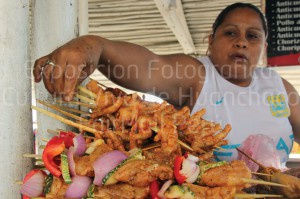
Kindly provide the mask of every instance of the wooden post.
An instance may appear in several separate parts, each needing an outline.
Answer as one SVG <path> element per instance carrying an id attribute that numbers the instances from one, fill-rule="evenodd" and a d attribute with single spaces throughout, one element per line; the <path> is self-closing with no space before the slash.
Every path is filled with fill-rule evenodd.
<path id="1" fill-rule="evenodd" d="M 1 112 L 0 127 L 0 149 L 1 153 L 0 158 L 0 177 L 1 181 L 0 192 L 0 198 L 20 198 L 19 185 L 14 182 L 23 179 L 24 175 L 32 168 L 32 164 L 31 159 L 22 157 L 24 153 L 32 153 L 33 149 L 33 140 L 32 122 L 30 106 L 31 102 L 31 87 L 30 66 L 28 62 L 28 49 L 29 27 L 28 23 L 29 13 L 29 4 L 28 0 L 20 1 L 0 1 L 0 59 L 0 108 Z"/>
<path id="2" fill-rule="evenodd" d="M 78 36 L 78 26 L 77 22 L 78 16 L 78 0 L 63 0 L 65 1 L 57 0 L 38 0 L 33 2 L 32 9 L 32 42 L 31 46 L 32 52 L 31 51 L 32 65 L 35 60 L 41 57 L 50 53 L 58 47 L 70 40 Z M 38 145 L 43 144 L 42 139 L 51 137 L 46 130 L 50 128 L 71 129 L 60 122 L 59 122 L 47 116 L 37 113 L 37 127 L 38 125 L 37 141 L 36 139 Z M 42 100 L 52 101 L 53 99 L 46 90 L 42 82 L 38 84 L 35 84 L 36 88 L 35 90 L 36 98 Z"/>

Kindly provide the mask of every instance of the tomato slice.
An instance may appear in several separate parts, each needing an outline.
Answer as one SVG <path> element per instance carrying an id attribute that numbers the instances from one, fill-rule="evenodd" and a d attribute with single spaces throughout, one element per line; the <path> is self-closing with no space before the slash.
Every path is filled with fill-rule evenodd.
<path id="1" fill-rule="evenodd" d="M 160 187 L 159 189 L 159 184 L 157 180 L 155 180 L 151 182 L 150 187 L 150 193 L 151 199 L 160 199 L 160 197 L 156 194 L 158 194 Z"/>
<path id="2" fill-rule="evenodd" d="M 65 144 L 66 148 L 68 148 L 72 146 L 74 146 L 73 139 L 75 136 L 75 134 L 71 132 L 69 132 L 61 131 L 59 135 L 60 138 L 62 138 Z"/>
<path id="3" fill-rule="evenodd" d="M 185 183 L 183 182 L 187 179 L 186 178 L 184 175 L 180 174 L 180 169 L 181 171 L 183 160 L 186 158 L 183 156 L 176 156 L 174 162 L 174 174 L 175 178 L 179 185 L 180 184 Z"/>

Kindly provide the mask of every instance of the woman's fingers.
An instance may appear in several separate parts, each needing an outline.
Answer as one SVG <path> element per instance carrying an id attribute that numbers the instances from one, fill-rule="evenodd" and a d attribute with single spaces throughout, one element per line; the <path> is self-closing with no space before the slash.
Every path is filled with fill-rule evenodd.
<path id="1" fill-rule="evenodd" d="M 51 64 L 46 64 L 42 69 L 42 73 L 44 84 L 49 93 L 54 94 L 55 91 L 53 86 L 52 77 L 52 71 L 54 66 Z"/>
<path id="2" fill-rule="evenodd" d="M 95 67 L 87 67 L 87 64 L 84 63 L 85 58 L 77 55 L 72 55 L 67 56 L 63 53 L 56 53 L 54 52 L 46 56 L 39 59 L 35 62 L 33 71 L 34 77 L 36 82 L 40 82 L 42 78 L 44 83 L 44 84 L 49 93 L 55 96 L 61 96 L 64 100 L 68 101 L 72 100 L 75 92 L 76 87 L 80 82 L 91 74 L 95 69 Z"/>
<path id="3" fill-rule="evenodd" d="M 64 92 L 65 73 L 66 65 L 66 61 L 63 57 L 63 59 L 57 59 L 55 64 L 52 70 L 51 79 L 54 91 L 54 96 L 63 96 L 65 91 Z"/>
<path id="4" fill-rule="evenodd" d="M 33 69 L 33 73 L 35 81 L 36 82 L 40 82 L 42 78 L 42 73 L 43 69 L 46 65 L 46 64 L 49 59 L 48 60 L 47 56 L 41 58 L 37 60 L 36 59 Z"/>
<path id="5" fill-rule="evenodd" d="M 68 64 L 65 71 L 65 75 L 64 80 L 65 80 L 64 85 L 64 90 L 63 99 L 67 101 L 73 100 L 72 99 L 74 95 L 75 91 L 75 90 L 79 82 L 80 75 L 83 69 L 83 68 L 87 67 L 83 64 Z"/>

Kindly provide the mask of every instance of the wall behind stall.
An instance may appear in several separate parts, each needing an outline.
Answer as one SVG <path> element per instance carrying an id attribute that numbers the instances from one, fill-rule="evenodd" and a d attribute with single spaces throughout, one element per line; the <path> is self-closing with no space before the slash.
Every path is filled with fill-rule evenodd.
<path id="1" fill-rule="evenodd" d="M 0 161 L 0 198 L 7 198 L 15 199 L 20 198 L 19 189 L 19 185 L 15 182 L 22 179 L 26 172 L 32 168 L 32 164 L 31 159 L 22 157 L 24 153 L 32 153 L 33 149 L 33 139 L 30 104 L 31 100 L 30 94 L 31 92 L 30 81 L 30 67 L 27 61 L 28 57 L 29 22 L 28 17 L 29 4 L 28 0 L 21 1 L 0 1 L 0 71 L 0 108 L 1 112 L 0 127 L 0 148 L 1 152 Z"/>
<path id="2" fill-rule="evenodd" d="M 67 0 L 63 1 L 59 0 L 16 0 L 12 1 L 0 1 L 0 70 L 0 108 L 1 112 L 0 127 L 0 147 L 1 151 L 0 162 L 0 198 L 14 199 L 21 198 L 20 190 L 20 186 L 16 181 L 22 181 L 26 173 L 33 168 L 34 163 L 32 158 L 25 158 L 23 154 L 30 154 L 34 153 L 34 142 L 31 105 L 31 96 L 32 68 L 34 60 L 50 52 L 67 41 L 78 36 L 78 0 Z M 41 143 L 42 138 L 48 137 L 47 130 L 51 125 L 57 128 L 65 128 L 63 125 L 43 115 L 38 115 L 38 129 L 37 140 Z M 42 83 L 36 87 L 36 96 L 40 99 L 51 99 L 47 91 L 46 92 Z M 29 11 L 31 5 L 31 15 Z"/>
<path id="3" fill-rule="evenodd" d="M 63 1 L 59 0 L 32 0 L 31 3 L 32 14 L 31 29 L 31 65 L 33 66 L 35 60 L 48 54 L 58 47 L 70 40 L 78 36 L 78 0 L 67 0 Z M 38 113 L 37 114 L 37 125 L 36 142 L 37 146 L 44 145 L 43 138 L 49 139 L 52 135 L 46 132 L 51 127 L 53 131 L 57 128 L 70 130 L 70 127 L 48 116 Z M 53 98 L 46 90 L 43 83 L 34 84 L 34 93 L 36 98 L 44 101 L 53 102 Z M 40 104 L 36 106 L 46 109 L 48 109 Z M 39 155 L 42 151 L 38 148 L 37 148 Z"/>

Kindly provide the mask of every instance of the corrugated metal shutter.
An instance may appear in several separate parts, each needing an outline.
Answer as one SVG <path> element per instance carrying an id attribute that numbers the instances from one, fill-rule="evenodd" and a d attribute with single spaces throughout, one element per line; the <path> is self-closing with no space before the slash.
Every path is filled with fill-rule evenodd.
<path id="1" fill-rule="evenodd" d="M 293 85 L 298 92 L 299 94 L 300 92 L 300 66 L 288 66 L 286 67 L 278 67 L 274 68 L 279 74 Z"/>
<path id="2" fill-rule="evenodd" d="M 156 53 L 159 54 L 182 53 L 183 51 L 177 40 L 165 22 L 153 1 L 139 0 L 89 0 L 89 33 L 99 35 L 109 39 L 126 41 L 138 44 L 146 47 Z M 207 37 L 214 20 L 218 14 L 224 7 L 238 1 L 228 0 L 182 0 L 183 7 L 187 23 L 196 48 L 197 56 L 205 55 L 207 48 Z M 286 79 L 295 86 L 300 93 L 300 67 L 280 67 L 275 69 Z M 101 74 L 99 72 L 95 72 L 92 77 L 105 85 L 112 87 L 118 87 Z M 254 4 L 258 7 L 262 7 L 260 0 L 240 1 Z"/>
<path id="3" fill-rule="evenodd" d="M 145 47 L 158 54 L 183 53 L 182 48 L 172 32 L 164 20 L 156 6 L 155 2 L 151 0 L 116 0 L 112 1 L 108 0 L 89 0 L 89 33 L 101 36 L 110 39 L 131 42 Z M 188 27 L 192 36 L 196 49 L 197 56 L 205 55 L 207 48 L 207 36 L 214 21 L 217 15 L 224 7 L 238 1 L 228 0 L 182 0 L 182 3 Z M 116 85 L 114 84 L 101 74 L 99 72 L 95 72 L 92 77 L 93 78 L 110 87 L 116 87 Z M 261 0 L 253 0 L 251 1 L 243 1 L 245 2 L 252 3 L 261 8 Z"/>

